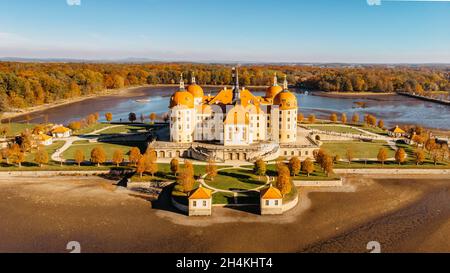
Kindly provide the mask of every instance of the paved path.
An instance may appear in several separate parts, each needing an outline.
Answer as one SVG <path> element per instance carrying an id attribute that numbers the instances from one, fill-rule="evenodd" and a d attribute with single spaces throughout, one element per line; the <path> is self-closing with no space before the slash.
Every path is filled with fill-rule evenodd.
<path id="1" fill-rule="evenodd" d="M 103 131 L 122 126 L 123 125 L 113 125 L 91 132 L 91 133 L 79 136 L 72 136 L 68 138 L 60 139 L 63 141 L 65 141 L 64 145 L 59 149 L 55 151 L 56 152 L 51 155 L 51 159 L 56 162 L 61 163 L 67 162 L 66 161 L 62 156 L 63 153 L 72 146 L 74 142 L 85 140 L 86 140 L 86 137 L 90 137 L 90 141 L 97 142 L 99 138 L 98 136 L 93 138 L 91 136 L 95 136 Z"/>

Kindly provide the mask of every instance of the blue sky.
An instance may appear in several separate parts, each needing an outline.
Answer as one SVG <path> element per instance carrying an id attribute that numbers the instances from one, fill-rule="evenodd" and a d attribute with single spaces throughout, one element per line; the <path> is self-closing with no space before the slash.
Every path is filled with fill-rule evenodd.
<path id="1" fill-rule="evenodd" d="M 180 61 L 242 61 L 271 62 L 362 62 L 395 63 L 450 62 L 450 1 L 381 1 L 381 5 L 370 6 L 366 0 L 122 0 L 0 0 L 0 57 L 39 57 L 97 59 L 120 59 L 132 57 Z M 68 1 L 80 1 L 80 5 L 69 5 Z"/>

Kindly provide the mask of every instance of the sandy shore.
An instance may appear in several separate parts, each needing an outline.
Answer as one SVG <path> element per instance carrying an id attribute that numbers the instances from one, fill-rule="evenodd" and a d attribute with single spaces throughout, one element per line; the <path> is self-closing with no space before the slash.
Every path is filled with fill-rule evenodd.
<path id="1" fill-rule="evenodd" d="M 365 252 L 367 243 L 375 240 L 380 242 L 384 252 L 450 252 L 450 179 L 443 177 L 416 178 L 407 176 L 397 179 L 375 179 L 371 177 L 347 177 L 347 189 L 320 189 L 300 190 L 301 205 L 283 216 L 261 217 L 246 209 L 214 208 L 214 218 L 189 218 L 164 205 L 135 197 L 127 191 L 116 188 L 111 181 L 93 177 L 21 178 L 0 180 L 0 231 L 1 236 L 0 252 L 66 252 L 66 244 L 70 241 L 80 241 L 83 252 Z"/>

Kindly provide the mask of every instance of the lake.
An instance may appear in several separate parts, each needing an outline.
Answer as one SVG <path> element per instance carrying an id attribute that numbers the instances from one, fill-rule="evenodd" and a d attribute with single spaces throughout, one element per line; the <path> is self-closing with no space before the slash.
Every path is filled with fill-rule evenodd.
<path id="1" fill-rule="evenodd" d="M 437 128 L 450 130 L 450 110 L 449 106 L 398 95 L 386 95 L 361 97 L 357 96 L 349 97 L 345 96 L 339 97 L 331 97 L 316 95 L 308 95 L 297 93 L 300 111 L 306 116 L 313 114 L 320 118 L 328 118 L 331 113 L 347 113 L 349 120 L 354 113 L 366 114 L 372 114 L 379 118 L 383 118 L 387 126 L 392 126 L 406 124 L 418 124 L 430 128 Z M 138 117 L 142 114 L 147 117 L 153 112 L 160 114 L 167 112 L 170 96 L 178 87 L 148 87 L 129 91 L 126 96 L 107 96 L 94 98 L 33 113 L 32 122 L 38 123 L 43 121 L 44 115 L 48 115 L 49 121 L 55 123 L 66 123 L 85 117 L 91 113 L 99 112 L 103 121 L 105 112 L 112 112 L 115 120 L 127 120 L 130 112 L 136 113 Z M 355 108 L 355 102 L 366 102 L 366 109 Z M 206 94 L 217 92 L 218 88 L 204 88 Z M 264 89 L 252 89 L 256 95 L 264 95 Z M 12 119 L 13 122 L 23 122 L 23 116 Z M 146 100 L 150 102 L 139 102 L 136 100 Z"/>

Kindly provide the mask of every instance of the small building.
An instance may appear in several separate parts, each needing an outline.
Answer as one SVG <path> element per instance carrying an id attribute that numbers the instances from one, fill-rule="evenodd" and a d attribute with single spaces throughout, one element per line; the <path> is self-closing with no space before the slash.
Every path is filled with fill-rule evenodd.
<path id="1" fill-rule="evenodd" d="M 278 215 L 283 213 L 283 197 L 280 191 L 276 188 L 271 185 L 271 186 L 261 191 L 260 196 L 260 209 L 261 215 Z"/>
<path id="2" fill-rule="evenodd" d="M 63 126 L 59 126 L 55 128 L 51 131 L 52 136 L 55 138 L 65 138 L 70 137 L 72 132 L 71 131 L 69 128 Z"/>
<path id="3" fill-rule="evenodd" d="M 188 209 L 189 216 L 211 216 L 212 212 L 212 191 L 201 186 L 200 187 L 190 193 L 189 198 L 189 211 Z"/>
<path id="4" fill-rule="evenodd" d="M 53 144 L 53 137 L 50 136 L 45 134 L 39 134 L 36 138 L 36 143 L 39 147 L 39 145 L 45 146 L 48 146 Z"/>
<path id="5" fill-rule="evenodd" d="M 398 138 L 406 136 L 406 132 L 397 125 L 396 127 L 389 130 L 388 133 L 391 137 L 395 137 Z"/>

